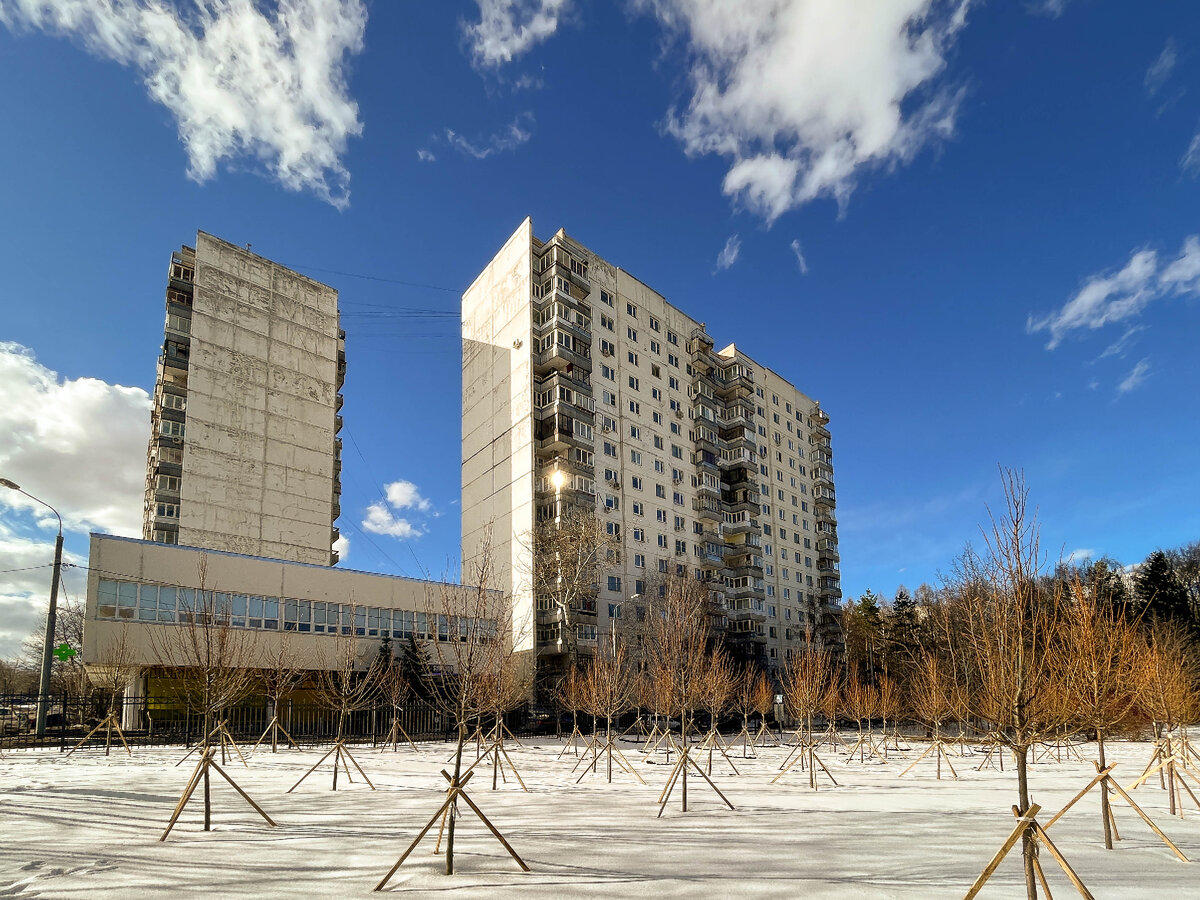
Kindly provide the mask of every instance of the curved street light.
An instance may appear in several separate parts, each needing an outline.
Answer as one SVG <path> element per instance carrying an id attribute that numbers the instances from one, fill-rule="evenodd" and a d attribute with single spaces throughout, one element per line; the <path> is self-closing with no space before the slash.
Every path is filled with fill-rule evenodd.
<path id="1" fill-rule="evenodd" d="M 63 540 L 62 517 L 55 508 L 45 501 L 21 489 L 19 485 L 7 478 L 0 478 L 0 486 L 18 492 L 51 510 L 58 520 L 58 531 L 56 540 L 51 589 L 43 649 L 36 717 L 36 737 L 44 737 L 50 693 L 50 685 L 56 622 L 57 597 L 61 572 Z"/>

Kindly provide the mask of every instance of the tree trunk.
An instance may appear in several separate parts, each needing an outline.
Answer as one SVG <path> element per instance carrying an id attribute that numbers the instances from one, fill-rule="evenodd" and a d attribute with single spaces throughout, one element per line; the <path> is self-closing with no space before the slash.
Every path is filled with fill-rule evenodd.
<path id="1" fill-rule="evenodd" d="M 1032 828 L 1027 828 L 1022 835 L 1022 851 L 1028 900 L 1037 900 L 1037 887 L 1034 863 L 1036 848 Z M 1027 772 L 1028 760 L 1028 747 L 1014 748 L 1017 768 L 1019 796 L 1019 811 L 1022 816 L 1026 815 L 1030 807 Z"/>
<path id="2" fill-rule="evenodd" d="M 1105 847 L 1109 850 L 1113 849 L 1111 823 L 1110 819 L 1111 815 L 1110 809 L 1109 790 L 1107 779 L 1103 779 L 1100 784 L 1101 792 L 1101 808 Z M 1103 770 L 1106 766 L 1104 738 L 1102 729 L 1097 729 L 1097 738 L 1100 770 Z"/>
<path id="3" fill-rule="evenodd" d="M 453 875 L 454 869 L 454 839 L 457 814 L 457 795 L 448 811 L 449 817 L 447 832 L 446 863 L 446 875 Z M 458 739 L 455 757 L 455 766 L 451 785 L 454 790 L 459 786 L 461 773 L 463 749 L 466 738 L 465 722 L 460 714 L 458 729 Z"/>

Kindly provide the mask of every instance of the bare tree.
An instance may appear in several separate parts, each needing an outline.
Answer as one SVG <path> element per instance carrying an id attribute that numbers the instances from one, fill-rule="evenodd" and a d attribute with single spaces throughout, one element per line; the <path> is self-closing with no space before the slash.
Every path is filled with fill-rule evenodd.
<path id="1" fill-rule="evenodd" d="M 711 776 L 714 751 L 720 752 L 735 774 L 740 774 L 727 752 L 728 746 L 719 734 L 719 720 L 728 708 L 736 687 L 736 680 L 730 659 L 725 651 L 718 649 L 708 657 L 708 664 L 702 674 L 700 686 L 700 705 L 710 715 L 710 727 L 698 751 L 708 753 L 706 771 Z"/>
<path id="2" fill-rule="evenodd" d="M 767 732 L 766 719 L 774 704 L 774 690 L 769 679 L 765 673 L 755 667 L 746 667 L 742 671 L 738 679 L 735 697 L 736 710 L 742 715 L 743 726 L 739 736 L 743 742 L 743 757 L 747 757 L 749 751 L 758 745 L 759 740 L 764 739 Z M 761 723 L 758 730 L 753 736 L 750 732 L 750 716 L 757 712 L 761 717 Z"/>
<path id="3" fill-rule="evenodd" d="M 912 672 L 908 688 L 909 703 L 917 720 L 925 726 L 930 739 L 929 747 L 901 773 L 900 777 L 906 775 L 922 760 L 931 753 L 935 754 L 937 780 L 942 778 L 942 766 L 943 760 L 954 778 L 959 778 L 949 758 L 943 738 L 943 727 L 954 715 L 956 707 L 956 690 L 952 672 L 939 654 L 931 651 L 924 651 Z"/>
<path id="4" fill-rule="evenodd" d="M 1036 853 L 1035 840 L 1052 849 L 1048 836 L 1036 821 L 1036 811 L 1030 799 L 1028 778 L 1029 752 L 1034 745 L 1054 733 L 1069 717 L 1065 685 L 1061 600 L 1057 586 L 1045 592 L 1040 586 L 1046 563 L 1039 546 L 1039 531 L 1022 474 L 1005 470 L 1001 475 L 1007 509 L 999 516 L 993 515 L 990 530 L 985 535 L 988 551 L 984 580 L 967 605 L 963 630 L 971 648 L 977 677 L 970 693 L 974 714 L 991 724 L 999 741 L 1013 752 L 1016 762 L 1019 801 L 1017 830 L 1022 843 L 1027 897 L 1036 900 L 1038 879 L 1041 873 Z M 987 868 L 968 896 L 976 893 L 991 873 Z M 994 861 L 996 865 L 1011 844 Z"/>
<path id="5" fill-rule="evenodd" d="M 90 676 L 107 698 L 106 716 L 82 739 L 73 747 L 68 756 L 84 745 L 103 727 L 105 733 L 105 756 L 110 754 L 112 734 L 115 730 L 128 755 L 132 755 L 121 726 L 119 699 L 123 694 L 131 675 L 138 670 L 134 650 L 129 638 L 127 625 L 122 625 L 115 637 L 111 638 L 97 655 L 97 662 L 90 669 Z"/>
<path id="6" fill-rule="evenodd" d="M 346 722 L 351 715 L 374 705 L 379 695 L 381 679 L 384 673 L 384 666 L 374 648 L 365 647 L 356 634 L 352 632 L 337 635 L 327 649 L 323 666 L 317 671 L 316 694 L 318 701 L 336 716 L 336 728 L 333 745 L 287 792 L 293 791 L 329 757 L 333 756 L 332 790 L 337 790 L 339 764 L 344 769 L 348 781 L 352 781 L 349 764 L 353 764 L 371 790 L 376 788 L 354 758 L 346 744 Z"/>
<path id="7" fill-rule="evenodd" d="M 816 741 L 814 731 L 814 719 L 828 696 L 833 678 L 833 664 L 829 653 L 811 640 L 806 640 L 804 648 L 792 657 L 784 674 L 783 689 L 788 711 L 798 724 L 796 745 L 781 765 L 779 774 L 772 779 L 772 783 L 777 782 L 798 763 L 809 772 L 809 787 L 817 790 L 816 766 L 820 766 L 835 787 L 837 782 L 816 753 Z"/>
<path id="8" fill-rule="evenodd" d="M 225 725 L 224 713 L 238 703 L 249 691 L 254 678 L 251 632 L 233 626 L 228 595 L 216 593 L 207 586 L 207 556 L 202 553 L 197 564 L 197 588 L 180 588 L 177 624 L 152 631 L 151 638 L 159 664 L 170 670 L 169 688 L 190 712 L 202 718 L 202 739 L 194 752 L 199 752 L 200 760 L 160 840 L 166 839 L 198 785 L 203 784 L 204 830 L 211 830 L 210 770 L 215 769 L 271 825 L 275 824 L 214 760 L 213 739 L 217 740 L 224 761 L 225 747 L 230 745 L 240 758 L 241 753 Z"/>
<path id="9" fill-rule="evenodd" d="M 1182 812 L 1182 794 L 1187 793 L 1200 806 L 1184 777 L 1185 772 L 1196 778 L 1189 770 L 1187 763 L 1191 751 L 1182 728 L 1196 715 L 1197 678 L 1200 673 L 1200 660 L 1184 626 L 1175 622 L 1157 621 L 1151 629 L 1141 655 L 1138 695 L 1140 703 L 1155 723 L 1155 749 L 1147 768 L 1131 787 L 1138 787 L 1154 774 L 1158 774 L 1162 785 L 1167 789 L 1170 813 Z"/>
<path id="10" fill-rule="evenodd" d="M 460 801 L 466 803 L 524 871 L 529 868 L 465 790 L 474 772 L 464 772 L 463 755 L 471 723 L 480 711 L 480 698 L 486 695 L 485 684 L 507 665 L 516 645 L 527 635 L 513 635 L 511 608 L 508 596 L 491 589 L 492 571 L 490 542 L 486 542 L 476 559 L 474 573 L 475 588 L 466 589 L 442 583 L 426 593 L 426 615 L 435 637 L 427 646 L 430 662 L 422 668 L 425 692 L 433 702 L 454 723 L 457 733 L 453 772 L 441 771 L 448 784 L 445 800 L 374 890 L 381 890 L 440 818 L 446 831 L 446 875 L 454 873 L 454 839 Z"/>
<path id="11" fill-rule="evenodd" d="M 586 764 L 577 782 L 590 772 L 596 772 L 601 758 L 606 758 L 607 780 L 611 784 L 614 759 L 618 766 L 645 784 L 640 775 L 616 745 L 616 736 L 613 730 L 613 719 L 632 708 L 634 693 L 634 680 L 628 664 L 623 646 L 618 646 L 613 650 L 603 650 L 587 664 L 582 680 L 582 695 L 585 709 L 594 717 L 604 718 L 605 724 L 603 745 L 597 732 L 591 741 L 592 755 L 590 763 L 585 756 L 577 765 Z"/>
<path id="12" fill-rule="evenodd" d="M 682 742 L 678 760 L 660 796 L 660 817 L 677 783 L 682 785 L 682 810 L 687 812 L 687 775 L 689 768 L 695 769 L 732 810 L 732 805 L 690 755 L 690 733 L 693 727 L 694 713 L 701 701 L 704 676 L 707 670 L 710 645 L 708 590 L 703 583 L 674 576 L 666 582 L 663 599 L 653 623 L 652 644 L 649 650 L 652 675 L 665 701 L 665 707 L 679 715 Z"/>
<path id="13" fill-rule="evenodd" d="M 1075 726 L 1090 730 L 1096 737 L 1100 770 L 1107 769 L 1105 738 L 1129 732 L 1135 722 L 1140 653 L 1143 644 L 1135 624 L 1127 620 L 1112 603 L 1086 588 L 1077 575 L 1070 582 L 1070 602 L 1065 604 L 1064 639 L 1071 652 L 1067 655 L 1067 685 Z M 1101 815 L 1106 849 L 1113 849 L 1112 816 L 1109 795 L 1109 778 L 1098 781 L 1101 791 Z"/>
<path id="14" fill-rule="evenodd" d="M 394 663 L 387 666 L 381 678 L 381 693 L 384 699 L 392 709 L 392 721 L 386 743 L 390 743 L 394 752 L 398 750 L 398 744 L 401 736 L 414 750 L 418 749 L 402 725 L 401 718 L 405 704 L 409 700 L 412 693 L 410 682 L 402 667 Z"/>
<path id="15" fill-rule="evenodd" d="M 540 607 L 555 611 L 568 669 L 578 661 L 578 630 L 580 613 L 586 609 L 595 610 L 596 597 L 602 573 L 615 558 L 620 549 L 620 543 L 607 533 L 593 510 L 566 507 L 559 516 L 539 523 L 533 534 L 532 570 L 531 577 L 533 593 Z"/>
<path id="16" fill-rule="evenodd" d="M 305 678 L 305 670 L 298 665 L 295 651 L 291 643 L 291 632 L 268 636 L 259 656 L 264 663 L 259 670 L 259 675 L 271 712 L 271 718 L 262 735 L 254 745 L 255 750 L 269 735 L 272 753 L 277 752 L 278 738 L 281 734 L 288 744 L 296 749 L 300 749 L 283 724 L 280 713 L 284 703 Z"/>

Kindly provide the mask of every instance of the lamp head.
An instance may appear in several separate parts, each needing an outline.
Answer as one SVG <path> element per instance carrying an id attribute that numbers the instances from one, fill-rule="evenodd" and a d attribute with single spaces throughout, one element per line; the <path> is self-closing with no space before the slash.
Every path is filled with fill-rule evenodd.
<path id="1" fill-rule="evenodd" d="M 12 481 L 8 479 L 4 478 L 0 478 L 0 486 L 10 489 L 15 490 L 20 490 L 19 485 Z"/>
<path id="2" fill-rule="evenodd" d="M 561 489 L 566 481 L 566 477 L 562 470 L 556 469 L 551 476 L 551 481 L 555 489 Z"/>

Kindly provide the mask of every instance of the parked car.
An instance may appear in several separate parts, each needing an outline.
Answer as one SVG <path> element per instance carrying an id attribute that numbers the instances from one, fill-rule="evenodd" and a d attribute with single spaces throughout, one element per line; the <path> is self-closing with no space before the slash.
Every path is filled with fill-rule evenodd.
<path id="1" fill-rule="evenodd" d="M 65 722 L 63 711 L 61 706 L 51 706 L 47 708 L 46 719 L 46 727 L 57 727 L 62 726 Z M 36 729 L 37 712 L 35 707 L 27 711 L 26 718 L 26 727 L 31 730 Z"/>
<path id="2" fill-rule="evenodd" d="M 22 710 L 10 707 L 0 707 L 0 734 L 4 734 L 20 732 L 24 729 L 25 717 Z"/>
<path id="3" fill-rule="evenodd" d="M 557 714 L 549 712 L 538 712 L 530 715 L 526 721 L 525 728 L 534 735 L 554 735 L 560 731 L 568 733 L 572 730 L 572 716 L 568 713 Z"/>

